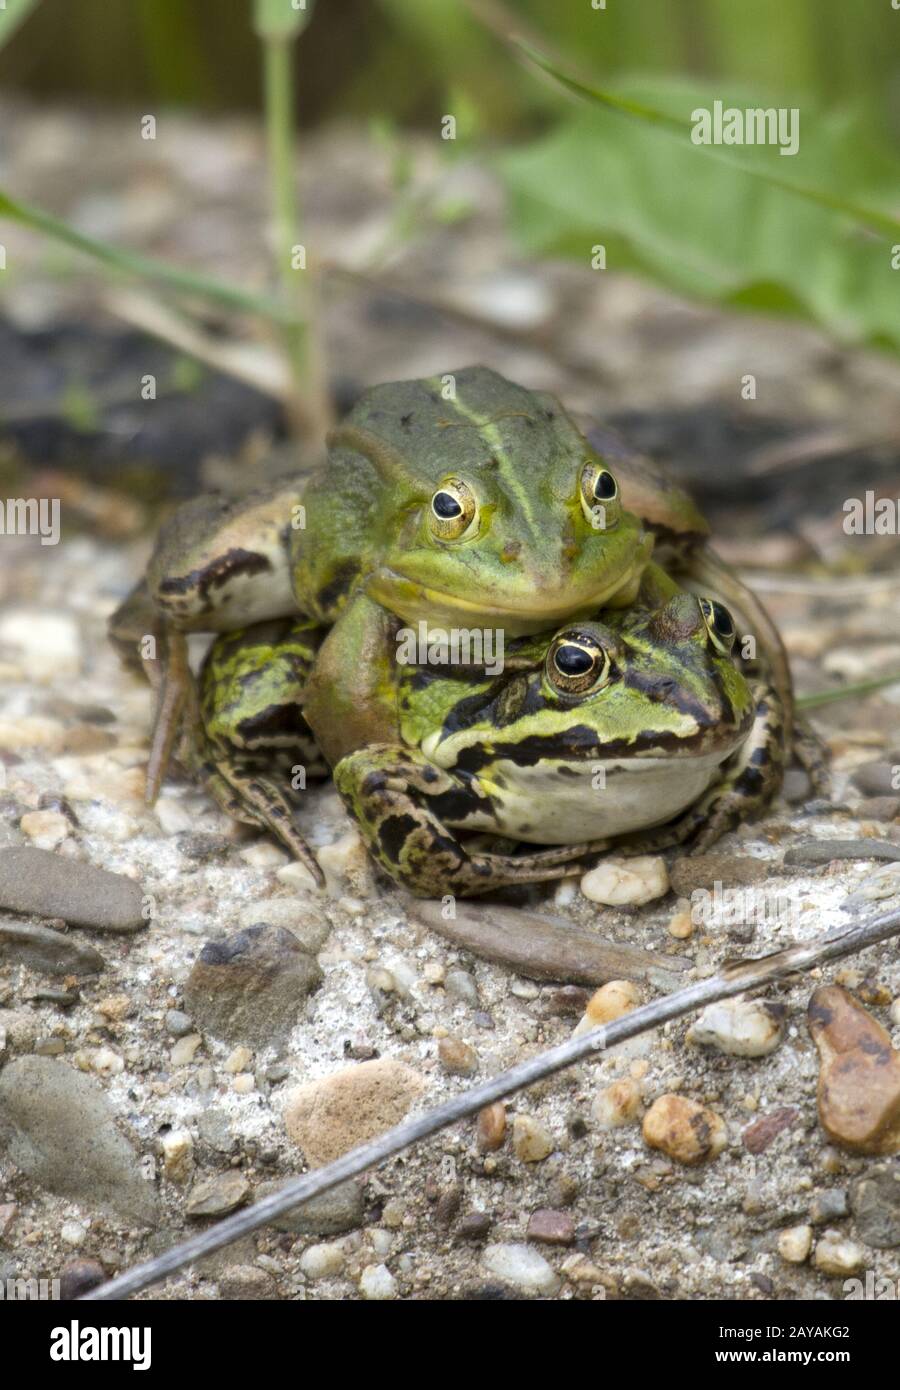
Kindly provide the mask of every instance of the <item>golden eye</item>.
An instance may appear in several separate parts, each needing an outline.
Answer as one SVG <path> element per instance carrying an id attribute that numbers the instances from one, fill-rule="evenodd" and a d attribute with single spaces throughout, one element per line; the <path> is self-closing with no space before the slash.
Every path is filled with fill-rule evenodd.
<path id="1" fill-rule="evenodd" d="M 570 694 L 579 694 L 601 688 L 609 681 L 612 665 L 609 653 L 585 633 L 562 634 L 554 640 L 548 653 L 545 666 L 547 680 L 555 690 Z"/>
<path id="2" fill-rule="evenodd" d="M 433 534 L 443 540 L 456 540 L 464 536 L 477 516 L 477 504 L 473 493 L 466 483 L 456 477 L 444 480 L 431 499 L 429 520 Z"/>
<path id="3" fill-rule="evenodd" d="M 736 629 L 730 613 L 719 601 L 701 598 L 699 603 L 710 639 L 715 649 L 724 655 L 730 655 L 736 639 Z"/>
<path id="4" fill-rule="evenodd" d="M 583 464 L 580 480 L 580 497 L 582 508 L 587 519 L 596 530 L 610 529 L 617 524 L 621 514 L 621 504 L 618 484 L 613 474 L 602 464 L 587 459 Z"/>

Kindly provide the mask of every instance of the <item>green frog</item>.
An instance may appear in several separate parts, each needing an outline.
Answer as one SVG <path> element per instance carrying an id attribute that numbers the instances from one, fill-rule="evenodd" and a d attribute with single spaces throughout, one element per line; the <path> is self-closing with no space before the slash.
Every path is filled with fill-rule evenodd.
<path id="1" fill-rule="evenodd" d="M 749 684 L 731 657 L 736 627 L 727 609 L 715 599 L 697 597 L 669 586 L 669 597 L 654 610 L 639 607 L 569 622 L 552 635 L 521 639 L 512 649 L 513 662 L 500 676 L 411 665 L 399 668 L 393 738 L 344 755 L 334 768 L 335 784 L 375 859 L 416 896 L 471 896 L 508 885 L 546 881 L 579 871 L 597 854 L 613 845 L 634 853 L 686 842 L 705 848 L 735 822 L 763 808 L 780 784 L 783 762 L 780 704 L 770 687 Z M 299 760 L 310 758 L 306 776 L 324 771 L 302 713 L 303 666 L 312 668 L 324 632 L 307 621 L 278 628 L 264 625 L 216 640 L 200 675 L 201 703 L 208 746 L 204 774 L 220 802 L 243 818 L 268 825 L 295 854 L 285 767 L 277 772 L 269 750 L 288 758 L 295 779 Z M 481 844 L 485 833 L 541 850 L 496 853 Z"/>
<path id="2" fill-rule="evenodd" d="M 396 718 L 395 672 L 391 668 L 397 623 L 490 629 L 506 641 L 603 610 L 625 608 L 639 598 L 647 578 L 661 575 L 651 556 L 657 539 L 666 565 L 690 583 L 706 582 L 718 596 L 736 605 L 760 634 L 765 666 L 784 714 L 784 740 L 788 741 L 791 712 L 790 680 L 779 639 L 760 606 L 705 547 L 708 527 L 688 497 L 598 425 L 585 425 L 585 434 L 552 396 L 527 390 L 480 366 L 444 376 L 382 385 L 367 391 L 330 438 L 327 462 L 309 478 L 288 478 L 239 501 L 203 496 L 183 506 L 162 529 L 144 580 L 113 616 L 110 634 L 132 658 L 140 645 L 143 669 L 157 690 L 157 715 L 148 768 L 148 802 L 154 800 L 179 729 L 198 730 L 200 720 L 184 635 L 190 632 L 230 633 L 260 622 L 302 616 L 320 628 L 313 665 L 303 685 L 304 719 L 329 765 L 355 751 L 392 740 Z"/>

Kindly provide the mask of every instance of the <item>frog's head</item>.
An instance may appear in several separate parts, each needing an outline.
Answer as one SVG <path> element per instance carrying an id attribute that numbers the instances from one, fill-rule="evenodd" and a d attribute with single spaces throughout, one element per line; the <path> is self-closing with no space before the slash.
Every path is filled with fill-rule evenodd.
<path id="1" fill-rule="evenodd" d="M 554 398 L 528 391 L 481 367 L 457 372 L 449 399 L 442 394 L 442 379 L 392 383 L 369 392 L 333 436 L 332 485 L 340 486 L 333 469 L 357 470 L 362 481 L 374 470 L 381 485 L 364 484 L 378 499 L 367 521 L 376 531 L 367 589 L 371 596 L 410 623 L 424 618 L 436 626 L 496 625 L 512 636 L 544 630 L 569 617 L 632 601 L 653 543 L 638 519 L 623 506 L 616 474 L 587 442 Z"/>
<path id="2" fill-rule="evenodd" d="M 569 776 L 600 761 L 633 766 L 639 761 L 696 759 L 713 768 L 726 759 L 745 739 L 753 718 L 753 694 L 731 657 L 736 632 L 730 614 L 718 601 L 680 592 L 657 610 L 632 609 L 621 615 L 605 614 L 606 621 L 571 621 L 555 633 L 547 646 L 540 669 L 498 681 L 491 698 L 463 699 L 428 741 L 429 755 L 442 765 L 476 771 L 490 763 L 507 762 L 520 766 L 565 766 Z"/>
<path id="3" fill-rule="evenodd" d="M 658 757 L 731 752 L 746 736 L 752 719 L 753 701 L 750 688 L 731 658 L 737 632 L 731 615 L 719 601 L 680 591 L 654 612 L 639 608 L 620 615 L 608 614 L 606 622 L 569 623 L 554 636 L 546 652 L 541 678 L 543 699 L 555 718 L 567 712 L 569 720 L 595 732 L 597 745 L 607 753 L 627 749 L 630 756 Z"/>

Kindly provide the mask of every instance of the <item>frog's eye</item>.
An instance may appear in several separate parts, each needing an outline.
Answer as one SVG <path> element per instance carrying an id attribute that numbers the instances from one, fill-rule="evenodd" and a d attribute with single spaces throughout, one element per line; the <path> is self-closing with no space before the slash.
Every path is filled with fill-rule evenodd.
<path id="1" fill-rule="evenodd" d="M 602 688 L 609 680 L 611 669 L 610 655 L 606 650 L 585 636 L 561 636 L 552 644 L 546 660 L 546 676 L 551 686 L 557 691 L 570 694 L 578 694 Z"/>
<path id="2" fill-rule="evenodd" d="M 610 529 L 618 523 L 621 511 L 619 488 L 615 477 L 606 466 L 587 459 L 583 466 L 580 479 L 580 497 L 582 508 L 587 519 L 596 530 Z"/>
<path id="3" fill-rule="evenodd" d="M 456 540 L 464 536 L 476 518 L 477 506 L 474 495 L 466 483 L 457 478 L 449 478 L 444 481 L 432 497 L 429 518 L 433 534 L 443 540 Z"/>
<path id="4" fill-rule="evenodd" d="M 730 655 L 736 638 L 736 629 L 730 613 L 719 601 L 701 598 L 699 602 L 708 633 L 714 647 L 724 655 Z"/>

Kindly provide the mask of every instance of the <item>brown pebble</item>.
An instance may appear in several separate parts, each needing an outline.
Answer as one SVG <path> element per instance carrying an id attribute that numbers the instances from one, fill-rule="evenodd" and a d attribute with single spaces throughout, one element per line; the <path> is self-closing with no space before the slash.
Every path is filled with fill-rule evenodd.
<path id="1" fill-rule="evenodd" d="M 438 1046 L 438 1054 L 441 1065 L 447 1073 L 457 1075 L 470 1075 L 477 1069 L 478 1059 L 475 1049 L 461 1040 L 451 1036 L 440 1038 Z"/>
<path id="2" fill-rule="evenodd" d="M 778 1135 L 793 1124 L 799 1112 L 795 1107 L 780 1107 L 765 1114 L 743 1131 L 742 1140 L 745 1148 L 752 1154 L 758 1154 L 764 1151 Z"/>
<path id="3" fill-rule="evenodd" d="M 575 1224 L 572 1217 L 565 1211 L 542 1208 L 533 1212 L 529 1219 L 527 1229 L 527 1239 L 554 1245 L 570 1245 L 575 1239 Z"/>
<path id="4" fill-rule="evenodd" d="M 833 984 L 814 991 L 808 1010 L 809 1028 L 820 1055 L 818 1102 L 820 1125 L 836 1144 L 858 1152 L 882 1155 L 900 1151 L 900 1054 L 892 1048 L 889 1034 L 851 994 Z"/>
<path id="5" fill-rule="evenodd" d="M 686 1097 L 675 1094 L 667 1094 L 658 1098 L 648 1110 L 643 1123 L 643 1137 L 649 1147 L 661 1150 L 677 1162 L 690 1166 L 716 1157 L 723 1149 L 728 1138 L 724 1122 L 715 1112 Z"/>
<path id="6" fill-rule="evenodd" d="M 480 1110 L 477 1119 L 477 1145 L 480 1152 L 484 1153 L 496 1151 L 502 1146 L 506 1132 L 506 1113 L 504 1105 L 500 1102 L 496 1102 Z"/>
<path id="7" fill-rule="evenodd" d="M 457 1225 L 456 1234 L 460 1239 L 473 1240 L 480 1239 L 487 1236 L 491 1228 L 493 1219 L 490 1213 L 476 1210 L 465 1213 Z"/>

